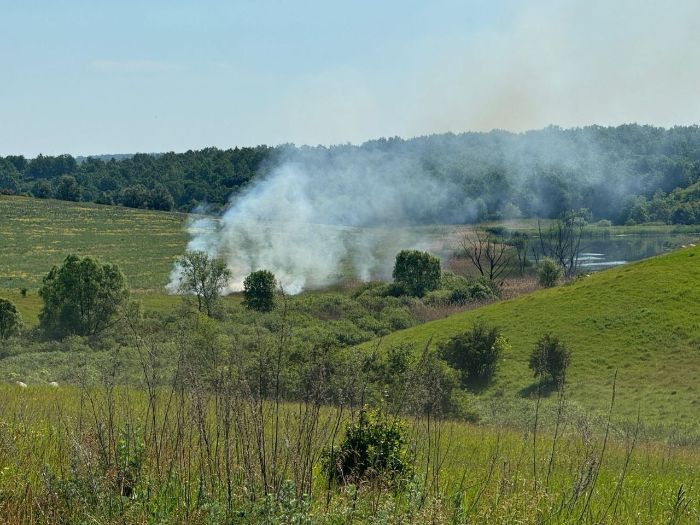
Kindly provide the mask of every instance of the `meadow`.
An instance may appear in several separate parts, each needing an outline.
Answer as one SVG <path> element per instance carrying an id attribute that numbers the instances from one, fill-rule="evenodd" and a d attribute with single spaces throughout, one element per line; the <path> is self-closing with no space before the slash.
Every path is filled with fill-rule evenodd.
<path id="1" fill-rule="evenodd" d="M 0 255 L 0 296 L 13 300 L 31 329 L 42 306 L 36 290 L 49 267 L 69 253 L 91 254 L 122 267 L 144 314 L 137 329 L 122 323 L 98 338 L 69 337 L 61 341 L 45 341 L 34 331 L 0 348 L 0 514 L 2 523 L 505 523 L 696 523 L 700 512 L 696 474 L 700 461 L 697 415 L 700 335 L 700 247 L 691 246 L 632 264 L 578 278 L 553 289 L 533 291 L 532 279 L 504 287 L 504 300 L 453 307 L 426 304 L 415 298 L 377 296 L 351 282 L 286 298 L 272 314 L 247 312 L 238 293 L 226 298 L 217 321 L 202 321 L 182 298 L 162 293 L 172 264 L 186 246 L 185 215 L 2 196 L 0 220 L 4 249 Z M 394 371 L 389 349 L 408 346 L 416 357 L 481 321 L 501 328 L 510 345 L 486 389 L 459 392 L 461 413 L 395 405 L 409 391 L 420 400 L 441 395 L 442 384 L 418 360 L 413 363 L 424 385 Z M 341 440 L 364 406 L 374 406 L 385 420 L 404 423 L 411 468 L 398 485 L 380 477 L 348 485 L 330 480 L 324 469 L 324 454 Z M 538 389 L 526 362 L 534 343 L 546 331 L 560 336 L 573 352 L 564 392 Z M 450 254 L 465 229 L 449 226 L 413 227 L 432 249 Z M 623 235 L 632 229 L 589 226 L 588 236 Z M 694 230 L 656 225 L 642 231 L 651 234 L 692 234 Z M 507 222 L 507 229 L 532 232 L 536 221 Z M 482 226 L 503 229 L 504 222 Z"/>
<path id="2" fill-rule="evenodd" d="M 89 255 L 119 265 L 133 289 L 161 292 L 167 283 L 172 264 L 184 251 L 187 241 L 186 225 L 187 215 L 178 213 L 163 213 L 111 206 L 8 196 L 0 197 L 0 238 L 2 242 L 0 253 L 0 288 L 15 290 L 25 287 L 31 290 L 37 290 L 44 276 L 53 265 L 60 264 L 68 254 Z"/>

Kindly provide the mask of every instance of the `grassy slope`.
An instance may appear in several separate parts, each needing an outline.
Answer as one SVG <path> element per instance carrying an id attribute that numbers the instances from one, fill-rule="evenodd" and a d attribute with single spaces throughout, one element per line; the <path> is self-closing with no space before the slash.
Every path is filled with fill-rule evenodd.
<path id="1" fill-rule="evenodd" d="M 21 286 L 34 290 L 40 286 L 42 278 L 54 264 L 58 264 L 70 253 L 93 256 L 119 265 L 132 288 L 160 291 L 166 283 L 173 262 L 184 250 L 187 240 L 185 229 L 186 215 L 182 214 L 130 209 L 119 207 L 19 197 L 0 196 L 0 238 L 2 245 L 0 252 L 0 289 L 18 290 Z"/>
<path id="2" fill-rule="evenodd" d="M 466 312 L 388 335 L 382 342 L 384 348 L 391 344 L 408 342 L 423 346 L 429 341 L 436 344 L 473 325 L 479 319 L 501 326 L 513 348 L 505 355 L 493 383 L 483 395 L 518 399 L 533 382 L 527 366 L 528 357 L 535 341 L 548 330 L 558 335 L 572 348 L 573 357 L 568 380 L 568 397 L 583 407 L 603 411 L 609 403 L 614 372 L 618 369 L 616 414 L 634 418 L 639 405 L 643 421 L 694 426 L 700 399 L 700 248 L 689 248 L 583 278 L 575 283 Z"/>

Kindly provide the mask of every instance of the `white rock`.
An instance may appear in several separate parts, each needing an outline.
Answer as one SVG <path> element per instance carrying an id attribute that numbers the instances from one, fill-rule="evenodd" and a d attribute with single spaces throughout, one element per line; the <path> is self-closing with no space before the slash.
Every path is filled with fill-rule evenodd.
<path id="1" fill-rule="evenodd" d="M 57 388 L 59 386 L 58 382 L 54 381 L 53 381 L 49 383 L 49 387 L 50 386 L 54 388 Z"/>
<path id="2" fill-rule="evenodd" d="M 19 381 L 16 381 L 16 385 L 21 388 L 27 388 L 27 384 L 23 382 Z"/>

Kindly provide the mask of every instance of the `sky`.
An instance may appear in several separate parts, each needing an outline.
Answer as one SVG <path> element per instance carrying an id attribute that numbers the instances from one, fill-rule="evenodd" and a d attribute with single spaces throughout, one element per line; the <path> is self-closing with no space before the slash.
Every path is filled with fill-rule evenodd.
<path id="1" fill-rule="evenodd" d="M 323 0 L 145 1 L 0 0 L 0 154 L 95 154 L 176 151 L 215 146 L 223 148 L 252 145 L 357 143 L 384 136 L 410 137 L 443 132 L 538 129 L 550 125 L 573 127 L 591 124 L 610 125 L 633 122 L 665 126 L 694 124 L 700 122 L 700 30 L 700 3 L 696 0 L 651 1 L 643 0 L 516 0 L 346 1 Z"/>

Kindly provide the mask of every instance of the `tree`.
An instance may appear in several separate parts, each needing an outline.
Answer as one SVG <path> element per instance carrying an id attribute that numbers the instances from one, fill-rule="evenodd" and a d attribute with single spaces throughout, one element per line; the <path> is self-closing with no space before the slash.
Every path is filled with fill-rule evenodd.
<path id="1" fill-rule="evenodd" d="M 226 267 L 226 263 L 222 259 L 213 257 L 202 251 L 189 251 L 176 263 L 180 273 L 179 292 L 186 294 L 194 294 L 197 299 L 198 310 L 206 314 L 210 317 L 214 316 L 216 303 L 220 296 L 222 291 L 232 277 L 231 271 Z"/>
<path id="2" fill-rule="evenodd" d="M 151 196 L 146 187 L 141 184 L 135 184 L 137 185 L 130 186 L 124 189 L 121 194 L 120 200 L 123 206 L 133 208 L 148 208 L 149 202 Z"/>
<path id="3" fill-rule="evenodd" d="M 109 326 L 119 308 L 127 299 L 129 294 L 124 277 L 117 265 L 103 264 L 90 257 L 81 258 L 75 255 L 68 255 L 60 267 L 55 265 L 44 278 L 39 294 L 44 304 L 39 317 L 41 328 L 48 334 L 58 337 L 69 335 L 95 335 Z"/>
<path id="4" fill-rule="evenodd" d="M 544 257 L 539 263 L 538 268 L 538 279 L 540 285 L 546 288 L 550 288 L 555 286 L 562 273 L 562 267 L 554 260 L 548 257 Z"/>
<path id="5" fill-rule="evenodd" d="M 256 310 L 262 312 L 270 312 L 274 307 L 274 294 L 276 286 L 276 280 L 274 274 L 266 270 L 258 270 L 248 275 L 243 282 L 244 294 L 243 304 L 249 309 Z"/>
<path id="6" fill-rule="evenodd" d="M 81 188 L 74 176 L 65 175 L 60 177 L 54 193 L 55 197 L 60 200 L 73 201 L 79 201 L 81 196 Z"/>
<path id="7" fill-rule="evenodd" d="M 174 200 L 171 194 L 163 184 L 156 184 L 149 195 L 149 200 L 148 204 L 151 209 L 165 211 L 171 211 L 174 206 Z"/>
<path id="8" fill-rule="evenodd" d="M 570 351 L 557 337 L 550 334 L 544 334 L 537 342 L 531 354 L 529 361 L 529 367 L 533 372 L 536 379 L 541 382 L 555 383 L 562 386 L 565 378 L 566 371 L 570 363 L 571 355 Z"/>
<path id="9" fill-rule="evenodd" d="M 508 250 L 508 245 L 500 240 L 495 234 L 488 232 L 478 231 L 473 235 L 465 234 L 461 240 L 461 246 L 465 255 L 479 272 L 482 277 L 494 282 L 505 275 L 509 267 L 511 256 Z"/>
<path id="10" fill-rule="evenodd" d="M 462 383 L 476 385 L 489 381 L 495 372 L 499 358 L 509 347 L 507 340 L 503 336 L 499 328 L 495 327 L 489 327 L 480 321 L 470 329 L 453 337 L 438 347 L 440 356 L 451 366 L 462 374 Z"/>
<path id="11" fill-rule="evenodd" d="M 52 193 L 52 187 L 49 181 L 45 179 L 40 179 L 34 183 L 32 190 L 32 194 L 36 197 L 42 199 L 46 199 L 51 197 Z"/>
<path id="12" fill-rule="evenodd" d="M 22 327 L 22 321 L 21 316 L 12 302 L 6 299 L 0 298 L 0 339 L 4 340 L 14 335 L 18 334 Z"/>
<path id="13" fill-rule="evenodd" d="M 422 252 L 417 250 L 402 250 L 396 257 L 393 273 L 393 277 L 396 282 L 405 286 L 409 294 L 414 296 L 421 297 L 427 292 L 437 289 L 440 285 L 441 272 L 439 259 L 426 252 Z"/>

